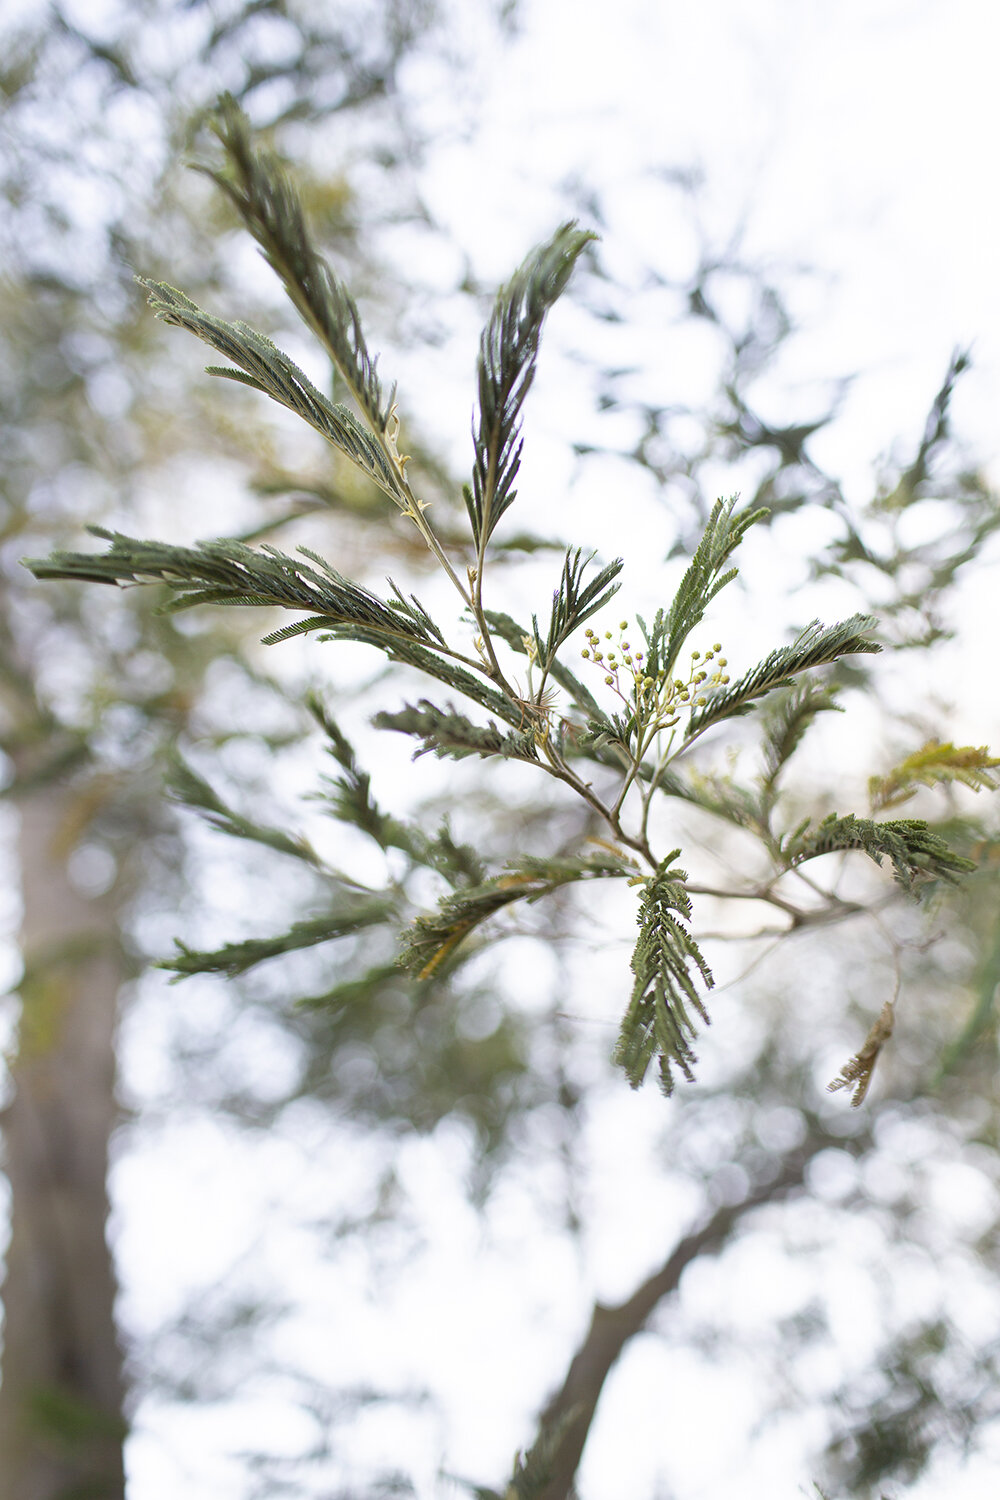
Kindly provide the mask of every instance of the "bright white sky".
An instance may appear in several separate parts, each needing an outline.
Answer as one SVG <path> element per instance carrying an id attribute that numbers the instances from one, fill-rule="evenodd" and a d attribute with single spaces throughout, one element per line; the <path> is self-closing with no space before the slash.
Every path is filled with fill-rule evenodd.
<path id="1" fill-rule="evenodd" d="M 436 207 L 449 206 L 455 226 L 480 225 L 485 274 L 503 277 L 531 239 L 550 229 L 552 182 L 570 176 L 602 190 L 638 188 L 643 168 L 700 166 L 705 172 L 709 224 L 721 238 L 743 223 L 747 252 L 766 261 L 810 266 L 837 279 L 828 317 L 812 331 L 817 369 L 881 367 L 893 375 L 894 407 L 879 413 L 875 436 L 912 417 L 910 381 L 919 392 L 931 388 L 955 344 L 975 340 L 982 377 L 966 398 L 973 434 L 995 452 L 993 414 L 1000 382 L 1000 293 L 994 249 L 1000 224 L 995 105 L 1000 13 L 984 0 L 845 0 L 833 6 L 820 0 L 704 0 L 696 6 L 664 0 L 620 0 L 613 8 L 588 0 L 526 0 L 522 38 L 488 77 L 476 139 L 432 159 L 427 176 Z M 629 203 L 627 227 L 642 215 L 641 203 Z"/>
<path id="2" fill-rule="evenodd" d="M 977 370 L 963 387 L 956 407 L 974 448 L 995 463 L 1000 380 L 1000 182 L 996 118 L 1000 10 L 982 0 L 701 0 L 697 5 L 676 0 L 522 0 L 523 31 L 508 53 L 476 68 L 477 122 L 472 135 L 431 152 L 422 184 L 429 200 L 472 254 L 482 278 L 501 280 L 563 212 L 557 184 L 569 177 L 602 190 L 616 215 L 604 233 L 608 263 L 625 258 L 614 237 L 643 244 L 683 242 L 685 225 L 650 221 L 643 196 L 647 168 L 698 166 L 705 172 L 703 215 L 720 239 L 742 223 L 748 258 L 814 267 L 826 276 L 798 373 L 803 379 L 864 370 L 863 398 L 847 407 L 860 484 L 888 440 L 915 435 L 954 345 L 973 341 Z M 484 1255 L 474 1222 L 450 1187 L 447 1139 L 440 1151 L 420 1142 L 406 1148 L 411 1183 L 423 1183 L 434 1209 L 429 1254 L 418 1263 L 388 1329 L 328 1282 L 302 1245 L 269 1243 L 277 1268 L 297 1263 L 314 1320 L 315 1367 L 324 1368 L 323 1327 L 370 1350 L 372 1379 L 397 1355 L 402 1376 L 430 1377 L 449 1393 L 455 1415 L 446 1440 L 456 1469 L 482 1480 L 499 1477 L 532 1409 L 577 1335 L 574 1313 L 545 1302 L 552 1280 L 587 1293 L 568 1252 L 553 1240 L 517 1268 L 529 1281 L 503 1282 L 504 1261 L 518 1259 L 518 1204 L 509 1204 L 512 1228 Z M 266 1227 L 275 1198 L 316 1189 L 278 1143 L 254 1159 L 225 1131 L 200 1130 L 188 1151 L 179 1136 L 121 1163 L 115 1180 L 129 1316 L 140 1329 L 169 1307 L 171 1287 L 207 1282 Z M 241 1485 L 222 1456 L 201 1461 L 202 1442 L 218 1451 L 218 1414 L 188 1414 L 133 1443 L 130 1500 L 237 1500 Z M 686 1448 L 677 1475 L 685 1499 L 775 1500 L 805 1484 L 796 1441 L 760 1440 L 754 1470 L 720 1438 L 718 1414 Z M 630 1277 L 656 1258 L 655 1243 L 684 1224 L 660 1203 L 643 1225 L 629 1223 L 618 1158 L 607 1164 L 605 1190 L 617 1196 Z M 630 1386 L 615 1388 L 614 1405 L 646 1399 L 648 1424 L 634 1435 L 636 1500 L 651 1496 L 656 1464 L 658 1390 L 650 1397 L 640 1357 Z M 993 1500 L 996 1475 L 971 1471 L 912 1489 L 912 1499 Z M 584 1470 L 586 1500 L 620 1500 L 620 1453 L 604 1443 Z M 449 128 L 456 117 L 447 76 L 416 68 L 411 82 L 425 94 L 425 119 Z M 365 1165 L 353 1142 L 329 1142 L 316 1133 L 344 1198 Z M 672 1415 L 696 1431 L 708 1396 L 682 1377 L 671 1388 Z M 460 1491 L 435 1485 L 438 1431 L 425 1451 L 423 1500 Z M 740 1435 L 747 1391 L 735 1379 L 725 1394 L 726 1419 Z M 595 1246 L 608 1295 L 621 1295 L 608 1245 Z M 463 394 L 449 436 L 467 445 L 469 394 Z M 478 29 L 468 0 L 459 14 L 461 41 L 474 44 Z M 980 723 L 976 741 L 1000 739 L 998 724 Z M 992 600 L 983 598 L 980 622 L 996 631 Z M 177 1223 L 199 1226 L 191 1240 L 177 1240 Z M 525 1367 L 523 1382 L 509 1361 L 516 1347 Z M 423 1440 L 414 1433 L 399 1450 L 417 1453 Z M 233 1426 L 235 1444 L 247 1435 L 244 1416 Z M 630 1109 L 657 1109 L 653 1094 Z M 469 392 L 463 370 L 454 389 Z"/>

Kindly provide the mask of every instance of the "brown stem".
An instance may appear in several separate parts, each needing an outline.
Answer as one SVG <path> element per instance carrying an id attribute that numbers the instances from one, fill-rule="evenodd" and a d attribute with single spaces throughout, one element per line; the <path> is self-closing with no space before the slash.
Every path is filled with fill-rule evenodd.
<path id="1" fill-rule="evenodd" d="M 605 1381 L 629 1341 L 642 1331 L 659 1302 L 676 1290 L 685 1267 L 700 1256 L 719 1254 L 747 1213 L 762 1205 L 775 1202 L 802 1184 L 809 1160 L 829 1142 L 825 1134 L 818 1133 L 783 1159 L 781 1169 L 771 1182 L 754 1189 L 735 1204 L 721 1207 L 699 1228 L 682 1239 L 659 1269 L 647 1278 L 625 1302 L 612 1306 L 595 1304 L 588 1331 L 571 1362 L 561 1389 L 548 1403 L 540 1419 L 540 1432 L 560 1432 L 549 1467 L 549 1479 L 538 1500 L 570 1500 L 574 1493 L 574 1481 Z"/>

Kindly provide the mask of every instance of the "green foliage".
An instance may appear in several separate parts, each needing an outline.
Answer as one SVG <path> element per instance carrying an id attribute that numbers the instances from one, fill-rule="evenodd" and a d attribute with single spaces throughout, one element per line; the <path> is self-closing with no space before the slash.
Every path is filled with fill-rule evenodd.
<path id="1" fill-rule="evenodd" d="M 895 1009 L 892 1001 L 887 1001 L 869 1031 L 861 1048 L 843 1067 L 839 1076 L 827 1086 L 830 1093 L 845 1089 L 853 1089 L 852 1106 L 856 1108 L 861 1106 L 866 1096 L 880 1052 L 891 1037 L 895 1022 Z"/>
<path id="2" fill-rule="evenodd" d="M 372 721 L 376 727 L 413 735 L 423 742 L 414 755 L 414 759 L 431 751 L 439 758 L 463 759 L 474 754 L 484 758 L 494 755 L 537 762 L 538 758 L 533 735 L 529 733 L 502 733 L 492 721 L 485 727 L 476 725 L 452 708 L 442 709 L 422 698 L 415 706 L 408 705 L 396 712 L 381 711 L 375 715 Z"/>
<path id="3" fill-rule="evenodd" d="M 689 1081 L 693 1079 L 693 1065 L 697 1060 L 690 1044 L 696 1033 L 689 1007 L 708 1025 L 710 1019 L 694 982 L 697 974 L 709 989 L 714 981 L 700 950 L 684 923 L 691 921 L 691 903 L 685 887 L 687 873 L 672 863 L 681 852 L 676 848 L 662 862 L 654 875 L 646 880 L 638 914 L 640 933 L 630 964 L 635 976 L 631 999 L 622 1024 L 615 1055 L 634 1088 L 643 1081 L 653 1056 L 658 1056 L 662 1091 L 669 1096 L 674 1086 L 672 1065 L 676 1065 Z"/>
<path id="4" fill-rule="evenodd" d="M 478 370 L 479 420 L 475 436 L 475 458 L 472 487 L 464 492 L 474 540 L 480 559 L 490 535 L 517 495 L 513 485 L 521 464 L 520 413 L 534 377 L 543 321 L 550 308 L 564 291 L 577 258 L 595 236 L 571 223 L 563 224 L 550 240 L 533 251 L 497 295 L 494 309 L 482 337 Z"/>
<path id="5" fill-rule="evenodd" d="M 773 701 L 763 720 L 763 765 L 761 785 L 765 797 L 770 804 L 776 798 L 778 783 L 782 772 L 817 716 L 824 712 L 843 712 L 843 708 L 836 700 L 834 692 L 828 687 L 808 682 L 795 685 Z"/>
<path id="6" fill-rule="evenodd" d="M 806 670 L 831 663 L 848 654 L 873 654 L 882 650 L 879 645 L 865 639 L 865 633 L 874 628 L 877 622 L 872 616 L 857 615 L 832 627 L 824 627 L 816 620 L 803 631 L 790 646 L 776 649 L 763 661 L 730 686 L 722 687 L 711 693 L 704 707 L 691 712 L 688 727 L 688 739 L 722 720 L 747 713 L 754 701 L 778 688 L 787 686 L 795 676 Z"/>
<path id="7" fill-rule="evenodd" d="M 178 955 L 164 961 L 158 966 L 176 973 L 178 978 L 201 973 L 221 973 L 233 978 L 269 959 L 352 935 L 369 928 L 383 924 L 395 914 L 395 905 L 387 895 L 352 895 L 344 897 L 343 905 L 306 920 L 297 922 L 284 932 L 263 938 L 251 938 L 213 950 L 195 951 L 178 941 Z"/>
<path id="8" fill-rule="evenodd" d="M 376 433 L 385 434 L 392 420 L 395 386 L 386 398 L 376 372 L 377 361 L 369 353 L 353 297 L 312 243 L 299 198 L 276 156 L 254 147 L 247 119 L 230 96 L 224 96 L 213 126 L 225 150 L 226 170 L 200 167 L 232 201 L 242 220 L 257 241 L 268 264 L 274 269 L 291 301 L 323 343 L 360 410 Z"/>
<path id="9" fill-rule="evenodd" d="M 597 576 L 584 585 L 583 573 L 587 563 L 582 562 L 580 549 L 566 551 L 560 585 L 554 593 L 549 625 L 545 641 L 540 636 L 537 619 L 533 616 L 533 631 L 535 659 L 545 672 L 556 659 L 557 653 L 572 633 L 608 603 L 621 586 L 616 581 L 624 565 L 620 558 L 600 570 Z"/>
<path id="10" fill-rule="evenodd" d="M 148 289 L 150 308 L 166 323 L 187 329 L 240 368 L 209 366 L 206 373 L 230 379 L 264 393 L 299 416 L 355 464 L 405 511 L 409 507 L 398 462 L 394 464 L 385 448 L 346 406 L 329 401 L 293 362 L 268 339 L 242 322 L 231 323 L 206 313 L 182 293 L 164 283 L 138 279 Z"/>
<path id="11" fill-rule="evenodd" d="M 987 747 L 956 746 L 931 739 L 919 750 L 906 757 L 884 777 L 872 777 L 869 781 L 869 800 L 873 811 L 901 805 L 912 798 L 920 787 L 959 783 L 974 791 L 996 788 L 1000 782 L 997 772 L 1000 760 L 990 756 Z"/>
<path id="12" fill-rule="evenodd" d="M 500 875 L 473 887 L 467 887 L 445 899 L 435 912 L 420 917 L 408 933 L 400 958 L 401 964 L 422 979 L 429 977 L 472 931 L 504 908 L 520 900 L 534 902 L 566 885 L 598 878 L 635 876 L 635 867 L 621 857 L 594 854 L 568 859 L 524 859 L 509 867 Z"/>
<path id="13" fill-rule="evenodd" d="M 908 894 L 918 895 L 927 883 L 937 880 L 955 883 L 960 876 L 975 870 L 975 862 L 953 852 L 944 840 L 922 820 L 896 820 L 879 823 L 850 814 L 842 817 L 832 812 L 814 828 L 805 827 L 796 831 L 784 846 L 784 853 L 793 868 L 821 855 L 837 851 L 860 850 L 880 865 L 885 857 L 890 860 L 897 881 Z"/>
<path id="14" fill-rule="evenodd" d="M 722 571 L 750 527 L 768 514 L 764 509 L 736 511 L 737 497 L 716 501 L 697 548 L 668 609 L 658 611 L 650 631 L 640 618 L 639 622 L 647 643 L 646 670 L 654 678 L 660 673 L 671 676 L 679 654 L 690 633 L 701 621 L 709 604 L 723 588 L 738 575 L 735 567 Z"/>
<path id="15" fill-rule="evenodd" d="M 209 784 L 178 756 L 175 756 L 167 772 L 166 785 L 177 801 L 200 812 L 211 826 L 231 836 L 252 841 L 304 861 L 312 866 L 319 866 L 320 861 L 308 841 L 279 829 L 256 823 L 227 806 Z"/>
<path id="16" fill-rule="evenodd" d="M 254 148 L 246 121 L 227 99 L 215 124 L 227 163 L 208 172 L 226 193 L 349 390 L 358 412 L 328 401 L 275 345 L 242 322 L 224 323 L 162 283 L 147 283 L 156 315 L 193 333 L 231 360 L 235 369 L 213 370 L 262 391 L 296 413 L 356 464 L 414 524 L 463 603 L 462 624 L 472 640 L 449 638 L 412 594 L 380 597 L 304 548 L 295 556 L 229 539 L 178 547 L 97 531 L 112 544 L 103 556 L 64 552 L 29 563 L 38 577 L 166 585 L 169 611 L 205 604 L 279 607 L 302 616 L 264 637 L 271 644 L 302 634 L 365 643 L 465 701 L 443 706 L 427 697 L 376 713 L 376 727 L 412 735 L 423 753 L 456 760 L 506 758 L 558 783 L 564 798 L 584 815 L 578 846 L 547 857 L 519 850 L 496 876 L 479 850 L 454 841 L 446 823 L 434 834 L 383 812 L 350 744 L 320 704 L 312 703 L 339 771 L 323 792 L 329 812 L 403 858 L 407 872 L 376 892 L 333 887 L 329 911 L 278 935 L 195 953 L 185 949 L 171 965 L 177 972 L 242 972 L 267 958 L 374 926 L 405 927 L 409 914 L 408 875 L 428 872 L 445 887 L 438 906 L 407 926 L 400 963 L 423 982 L 442 973 L 465 939 L 506 908 L 597 877 L 643 883 L 631 994 L 615 1054 L 634 1086 L 658 1057 L 662 1087 L 670 1093 L 675 1069 L 692 1078 L 696 1019 L 709 1020 L 695 984 L 712 985 L 709 969 L 688 926 L 692 918 L 688 876 L 655 849 L 653 807 L 662 797 L 682 799 L 757 835 L 773 865 L 772 876 L 752 892 L 798 923 L 846 914 L 834 890 L 819 890 L 823 912 L 801 912 L 774 888 L 781 876 L 826 852 L 859 849 L 878 862 L 890 859 L 899 884 L 912 893 L 934 879 L 953 881 L 972 866 L 922 821 L 885 822 L 833 815 L 779 840 L 770 827 L 781 773 L 816 715 L 836 707 L 830 685 L 797 677 L 881 649 L 867 638 L 876 621 L 859 613 L 832 627 L 815 623 L 730 684 L 721 645 L 690 652 L 690 666 L 678 672 L 680 653 L 721 589 L 737 575 L 733 557 L 748 529 L 768 513 L 730 498 L 715 503 L 673 598 L 658 610 L 650 627 L 638 618 L 646 649 L 632 647 L 622 620 L 618 646 L 588 625 L 582 656 L 603 680 L 595 693 L 563 659 L 572 638 L 618 592 L 623 562 L 598 565 L 589 580 L 583 547 L 567 548 L 547 624 L 524 630 L 509 614 L 482 604 L 488 541 L 515 497 L 524 403 L 534 378 L 543 322 L 592 236 L 568 223 L 529 255 L 500 292 L 481 340 L 473 484 L 464 491 L 471 533 L 467 543 L 435 534 L 407 477 L 392 396 L 384 396 L 353 299 L 313 245 L 298 195 L 275 157 Z M 761 775 L 749 785 L 678 760 L 709 727 L 750 712 L 764 699 Z M 904 799 L 913 785 L 957 779 L 978 787 L 996 784 L 989 753 L 946 746 L 912 757 L 876 791 L 883 807 Z M 317 863 L 307 845 L 234 814 L 194 773 L 181 769 L 174 786 L 222 830 Z M 502 650 L 527 659 L 526 682 L 512 683 L 500 662 Z M 598 826 L 607 855 L 579 852 Z M 741 899 L 749 893 L 737 883 L 711 893 Z M 606 708 L 606 688 L 620 706 Z"/>
<path id="17" fill-rule="evenodd" d="M 241 543 L 225 540 L 199 543 L 194 549 L 142 541 L 92 526 L 91 532 L 112 542 L 105 555 L 57 553 L 47 560 L 30 560 L 28 565 L 38 578 L 74 578 L 107 583 L 163 582 L 176 594 L 163 608 L 171 612 L 207 603 L 234 606 L 275 606 L 309 613 L 311 618 L 266 637 L 266 644 L 318 629 L 383 645 L 401 641 L 437 646 L 444 643 L 439 630 L 415 601 L 405 601 L 398 595 L 387 604 L 362 586 L 345 579 L 323 560 L 302 548 L 299 554 L 309 562 L 294 559 L 267 545 L 255 550 Z"/>

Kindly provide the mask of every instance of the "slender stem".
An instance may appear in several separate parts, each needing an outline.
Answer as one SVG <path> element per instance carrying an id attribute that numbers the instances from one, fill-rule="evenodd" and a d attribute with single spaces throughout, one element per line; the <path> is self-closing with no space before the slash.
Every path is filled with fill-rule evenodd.
<path id="1" fill-rule="evenodd" d="M 573 788 L 609 825 L 617 840 L 639 853 L 654 870 L 657 863 L 646 837 L 629 835 L 622 827 L 617 813 L 602 801 L 587 783 L 583 782 L 570 768 L 546 738 L 544 749 L 548 763 L 545 767 L 551 775 Z"/>

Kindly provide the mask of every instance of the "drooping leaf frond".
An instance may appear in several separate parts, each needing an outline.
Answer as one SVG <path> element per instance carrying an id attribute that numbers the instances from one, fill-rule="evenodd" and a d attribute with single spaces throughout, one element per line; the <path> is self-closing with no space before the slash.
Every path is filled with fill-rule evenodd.
<path id="1" fill-rule="evenodd" d="M 884 777 L 872 777 L 869 781 L 869 797 L 872 810 L 876 811 L 901 805 L 914 796 L 920 786 L 930 786 L 958 782 L 977 792 L 984 789 L 996 789 L 1000 782 L 1000 759 L 991 756 L 987 747 L 955 746 L 950 742 L 943 744 L 933 739 L 905 759 Z"/>
<path id="2" fill-rule="evenodd" d="M 202 310 L 184 294 L 166 284 L 137 278 L 149 293 L 149 305 L 160 320 L 189 330 L 240 368 L 208 367 L 209 374 L 235 380 L 265 393 L 280 404 L 293 411 L 360 468 L 381 489 L 405 511 L 410 505 L 398 468 L 379 441 L 348 407 L 330 401 L 311 383 L 303 372 L 268 339 L 243 322 L 227 322 Z"/>
<path id="3" fill-rule="evenodd" d="M 395 387 L 385 398 L 377 373 L 377 361 L 369 354 L 356 305 L 349 292 L 311 242 L 300 198 L 282 165 L 272 153 L 253 147 L 249 122 L 232 98 L 226 95 L 212 124 L 226 152 L 228 170 L 201 168 L 227 194 L 302 317 L 322 341 L 356 402 L 377 433 L 385 433 L 391 419 Z"/>
<path id="4" fill-rule="evenodd" d="M 722 570 L 750 526 L 768 515 L 765 509 L 735 513 L 736 496 L 716 502 L 697 548 L 668 609 L 658 611 L 651 628 L 647 630 L 641 618 L 639 622 L 647 641 L 646 670 L 655 678 L 660 671 L 670 676 L 684 642 L 703 617 L 707 606 L 723 587 L 737 576 L 736 568 Z"/>
<path id="5" fill-rule="evenodd" d="M 448 896 L 434 912 L 419 917 L 408 933 L 400 957 L 401 965 L 423 979 L 429 977 L 471 932 L 502 909 L 519 900 L 535 901 L 566 885 L 591 879 L 634 876 L 635 866 L 623 857 L 602 853 L 575 858 L 522 860 L 491 880 Z"/>
<path id="6" fill-rule="evenodd" d="M 539 632 L 537 618 L 533 616 L 533 631 L 538 663 L 544 670 L 550 670 L 559 649 L 571 633 L 598 611 L 618 592 L 620 585 L 616 580 L 624 565 L 622 559 L 617 559 L 603 568 L 587 583 L 583 584 L 583 574 L 590 559 L 583 562 L 581 548 L 566 551 L 559 587 L 554 592 L 549 626 L 544 642 Z"/>
<path id="7" fill-rule="evenodd" d="M 503 757 L 534 761 L 538 759 L 533 735 L 529 732 L 503 734 L 492 721 L 488 726 L 477 725 L 452 708 L 442 709 L 423 698 L 415 706 L 407 704 L 403 709 L 395 712 L 378 712 L 372 721 L 376 727 L 413 735 L 423 742 L 414 753 L 414 759 L 431 751 L 439 758 L 461 759 L 471 755 L 483 757 L 498 755 Z"/>
<path id="8" fill-rule="evenodd" d="M 652 1059 L 658 1056 L 661 1088 L 668 1096 L 674 1088 L 673 1065 L 691 1082 L 696 1059 L 690 1044 L 697 1032 L 688 1007 L 692 1008 L 706 1025 L 710 1019 L 694 982 L 698 975 L 708 989 L 714 984 L 711 972 L 685 923 L 691 919 L 691 905 L 685 886 L 686 872 L 671 864 L 681 851 L 674 850 L 645 884 L 638 915 L 640 934 L 630 963 L 636 979 L 614 1055 L 634 1088 L 642 1083 Z"/>
<path id="9" fill-rule="evenodd" d="M 479 420 L 474 434 L 475 454 L 472 486 L 464 491 L 476 547 L 480 550 L 515 497 L 513 485 L 520 467 L 520 412 L 534 377 L 542 326 L 546 313 L 563 292 L 577 258 L 594 235 L 567 222 L 550 239 L 531 252 L 507 284 L 499 291 L 491 317 L 482 336 L 478 370 Z"/>
<path id="10" fill-rule="evenodd" d="M 953 852 L 943 838 L 933 832 L 924 820 L 901 819 L 879 823 L 850 814 L 842 817 L 832 813 L 815 827 L 797 831 L 783 849 L 791 868 L 831 851 L 861 850 L 880 865 L 886 857 L 892 862 L 896 880 L 909 893 L 918 895 L 920 886 L 932 880 L 942 879 L 954 885 L 962 875 L 975 869 L 974 862 Z"/>
<path id="11" fill-rule="evenodd" d="M 226 945 L 217 950 L 194 950 L 179 942 L 176 956 L 162 962 L 157 966 L 173 972 L 180 978 L 196 974 L 219 973 L 236 977 L 268 959 L 347 936 L 384 923 L 394 916 L 396 902 L 390 895 L 376 894 L 347 901 L 343 907 L 294 924 L 286 931 L 267 938 L 252 938 Z"/>
<path id="12" fill-rule="evenodd" d="M 778 648 L 736 682 L 713 691 L 704 706 L 693 711 L 689 720 L 688 739 L 717 722 L 748 712 L 755 701 L 776 688 L 787 686 L 796 675 L 811 668 L 830 663 L 845 655 L 878 653 L 882 648 L 864 635 L 877 624 L 873 617 L 859 614 L 828 628 L 814 620 L 789 647 Z"/>
<path id="13" fill-rule="evenodd" d="M 827 1086 L 830 1093 L 853 1087 L 852 1107 L 858 1108 L 862 1104 L 867 1094 L 878 1057 L 893 1032 L 895 1015 L 893 1001 L 887 1001 L 872 1026 L 861 1048 L 843 1067 L 838 1077 Z"/>
<path id="14" fill-rule="evenodd" d="M 210 785 L 177 755 L 173 760 L 166 778 L 167 787 L 177 801 L 199 812 L 214 828 L 231 836 L 252 841 L 302 860 L 318 868 L 321 863 L 318 856 L 306 839 L 275 828 L 253 822 L 226 805 Z"/>

